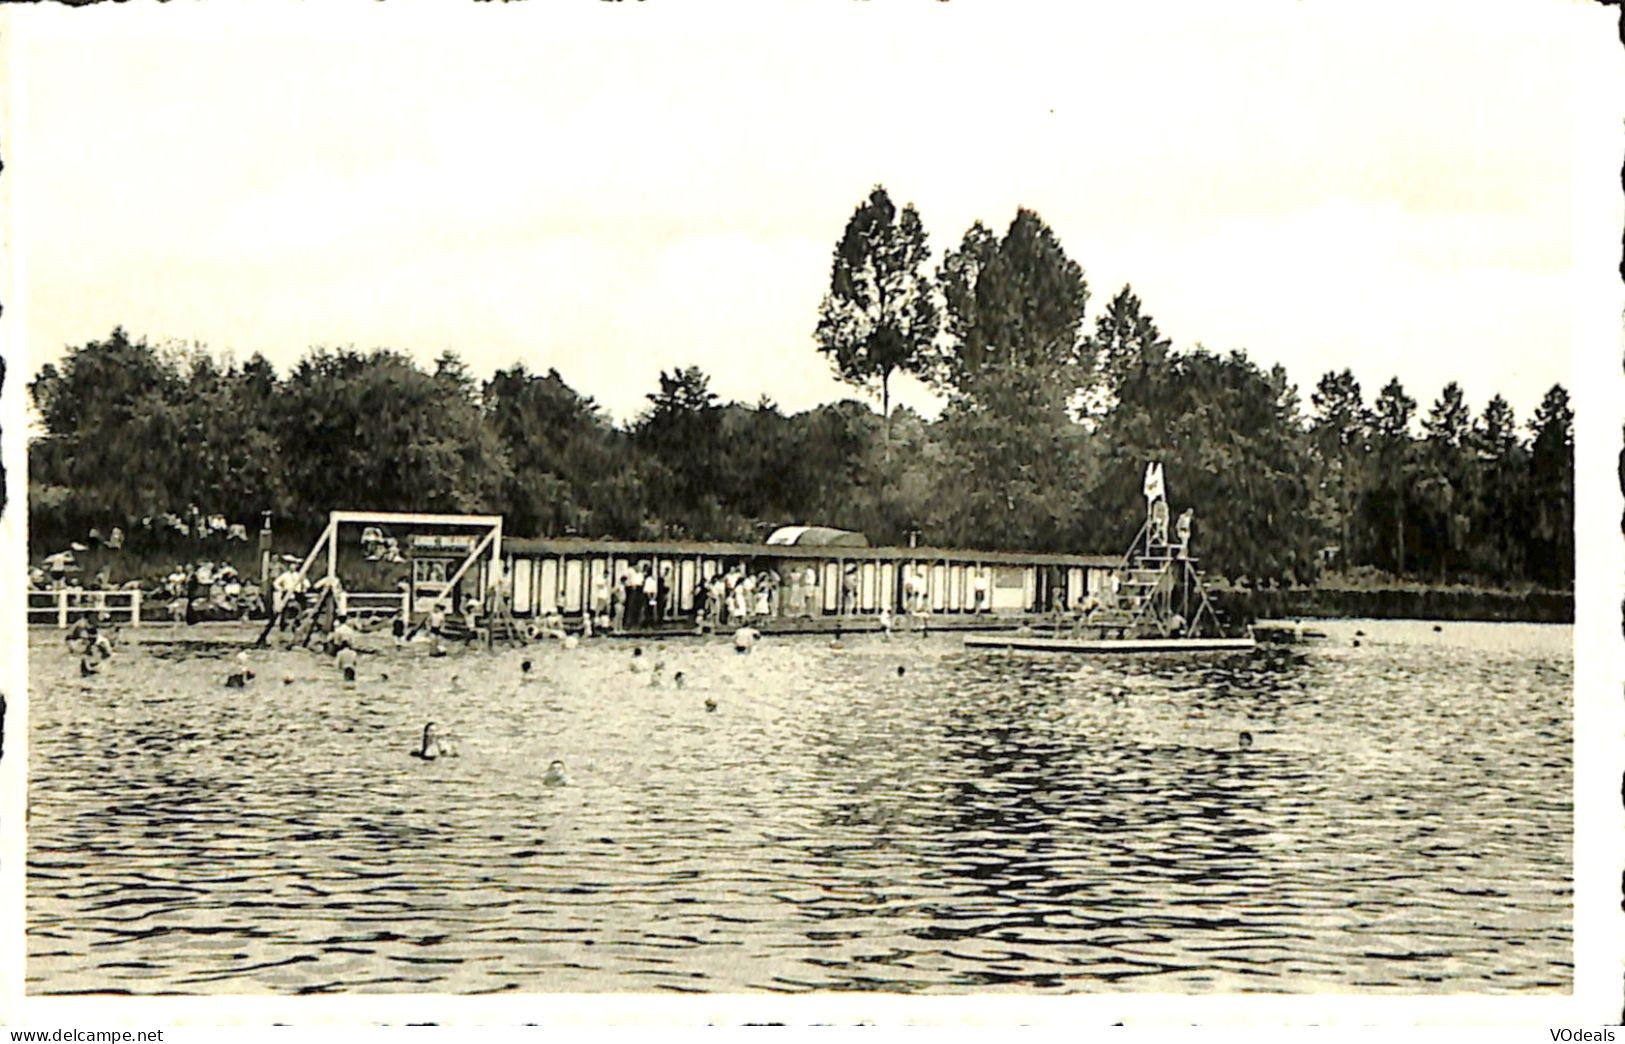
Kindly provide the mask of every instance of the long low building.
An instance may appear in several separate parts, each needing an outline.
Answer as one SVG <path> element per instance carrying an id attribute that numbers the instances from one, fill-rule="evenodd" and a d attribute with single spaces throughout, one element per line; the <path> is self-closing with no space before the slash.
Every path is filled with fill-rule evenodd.
<path id="1" fill-rule="evenodd" d="M 984 551 L 927 547 L 876 547 L 828 544 L 597 541 L 574 538 L 509 538 L 502 542 L 501 553 L 516 615 L 535 616 L 555 610 L 569 617 L 604 607 L 615 585 L 634 570 L 652 571 L 661 587 L 661 602 L 675 615 L 693 614 L 700 582 L 737 569 L 755 577 L 765 572 L 775 576 L 775 616 L 833 616 L 907 612 L 905 592 L 911 578 L 932 613 L 1033 613 L 1075 601 L 1081 592 L 1098 594 L 1124 562 L 1116 555 Z M 479 576 L 473 589 L 484 590 L 485 576 Z"/>

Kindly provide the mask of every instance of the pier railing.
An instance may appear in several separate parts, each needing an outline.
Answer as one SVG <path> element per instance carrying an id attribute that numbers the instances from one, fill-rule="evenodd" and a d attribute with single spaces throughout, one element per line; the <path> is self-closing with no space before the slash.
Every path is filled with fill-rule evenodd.
<path id="1" fill-rule="evenodd" d="M 73 588 L 54 590 L 28 590 L 27 595 L 27 618 L 29 623 L 53 624 L 60 628 L 67 628 L 81 613 L 104 614 L 111 621 L 137 626 L 142 622 L 142 592 L 138 589 L 89 590 Z"/>

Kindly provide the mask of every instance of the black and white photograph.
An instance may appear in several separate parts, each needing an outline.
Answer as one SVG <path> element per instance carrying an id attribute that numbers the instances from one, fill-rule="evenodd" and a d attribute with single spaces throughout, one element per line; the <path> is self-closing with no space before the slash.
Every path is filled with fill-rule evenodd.
<path id="1" fill-rule="evenodd" d="M 342 1025 L 822 1022 L 1476 1024 L 1597 1029 L 1622 1017 L 1622 913 L 1621 186 L 1625 76 L 1618 7 L 1572 0 L 1112 4 L 935 0 L 131 3 L 1 9 L 5 483 L 0 876 L 7 912 L 0 1022 L 39 1029 L 187 1025 Z"/>

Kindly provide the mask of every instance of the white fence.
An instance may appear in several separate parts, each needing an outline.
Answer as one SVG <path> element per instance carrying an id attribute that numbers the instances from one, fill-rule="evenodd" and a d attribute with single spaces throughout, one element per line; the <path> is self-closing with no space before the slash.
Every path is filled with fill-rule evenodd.
<path id="1" fill-rule="evenodd" d="M 84 590 L 73 588 L 56 590 L 28 590 L 27 595 L 27 616 L 29 623 L 43 623 L 65 628 L 82 612 L 97 614 L 105 613 L 108 619 L 137 626 L 141 624 L 142 592 L 137 589 Z"/>

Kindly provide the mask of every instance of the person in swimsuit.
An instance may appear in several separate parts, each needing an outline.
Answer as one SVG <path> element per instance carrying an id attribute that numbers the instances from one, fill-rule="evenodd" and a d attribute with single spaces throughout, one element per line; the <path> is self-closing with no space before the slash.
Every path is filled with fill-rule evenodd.
<path id="1" fill-rule="evenodd" d="M 356 678 L 358 655 L 356 649 L 351 645 L 346 644 L 339 648 L 335 656 L 335 662 L 341 671 L 345 682 L 354 682 Z"/>

